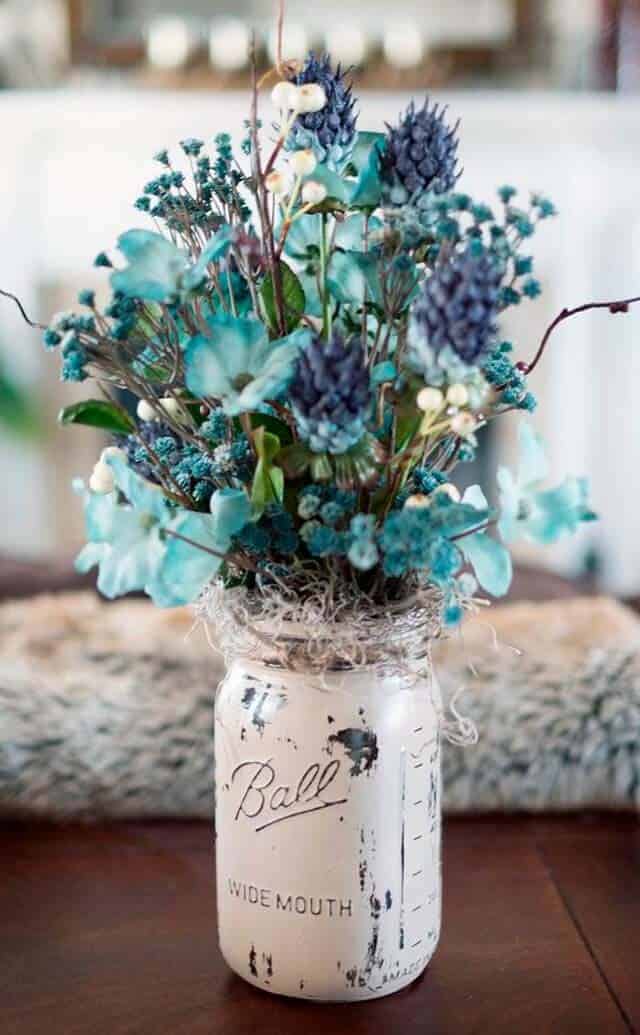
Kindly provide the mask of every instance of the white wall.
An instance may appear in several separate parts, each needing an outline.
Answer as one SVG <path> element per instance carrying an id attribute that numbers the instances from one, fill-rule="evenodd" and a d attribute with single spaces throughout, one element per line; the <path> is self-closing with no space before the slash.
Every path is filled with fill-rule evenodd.
<path id="1" fill-rule="evenodd" d="M 102 248 L 112 246 L 121 230 L 147 222 L 131 207 L 143 184 L 157 171 L 150 155 L 192 134 L 208 139 L 223 128 L 241 136 L 248 103 L 245 94 L 176 94 L 103 90 L 0 95 L 0 192 L 0 285 L 20 293 L 31 311 L 45 317 L 39 306 L 40 287 L 66 280 L 92 282 L 91 259 Z M 561 211 L 561 219 L 543 225 L 532 245 L 546 293 L 540 301 L 523 306 L 508 323 L 524 357 L 531 356 L 547 322 L 560 308 L 594 298 L 640 294 L 638 177 L 640 102 L 609 96 L 492 93 L 446 94 L 452 113 L 462 118 L 461 158 L 465 167 L 463 189 L 491 201 L 496 185 L 505 182 L 550 193 Z M 640 311 L 621 318 L 598 314 L 577 319 L 559 331 L 534 384 L 544 400 L 535 421 L 549 439 L 554 474 L 587 472 L 592 479 L 595 503 L 602 519 L 575 542 L 553 551 L 554 565 L 569 570 L 584 551 L 586 541 L 596 541 L 605 558 L 607 586 L 618 591 L 636 591 L 640 583 L 640 537 L 636 536 L 634 510 L 640 499 L 640 423 L 636 414 L 640 385 Z M 47 483 L 51 475 L 34 454 L 0 441 L 0 463 L 5 485 L 0 547 L 51 553 L 57 541 L 56 520 L 47 510 Z M 0 339 L 25 377 L 40 380 L 43 365 L 54 363 L 7 305 L 0 310 Z M 370 93 L 361 97 L 361 128 L 377 129 L 396 117 L 408 98 Z M 509 452 L 509 432 L 504 435 L 505 452 Z"/>

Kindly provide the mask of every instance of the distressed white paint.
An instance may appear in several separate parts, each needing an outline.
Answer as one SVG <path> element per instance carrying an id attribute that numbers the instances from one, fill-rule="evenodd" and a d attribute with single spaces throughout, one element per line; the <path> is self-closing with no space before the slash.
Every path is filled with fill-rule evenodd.
<path id="1" fill-rule="evenodd" d="M 440 831 L 439 691 L 435 683 L 414 685 L 399 677 L 378 677 L 370 672 L 330 674 L 323 680 L 236 662 L 220 687 L 216 704 L 216 814 L 219 933 L 222 952 L 230 967 L 252 984 L 273 992 L 310 999 L 341 1001 L 370 999 L 392 993 L 413 981 L 425 968 L 438 943 L 441 910 Z"/>

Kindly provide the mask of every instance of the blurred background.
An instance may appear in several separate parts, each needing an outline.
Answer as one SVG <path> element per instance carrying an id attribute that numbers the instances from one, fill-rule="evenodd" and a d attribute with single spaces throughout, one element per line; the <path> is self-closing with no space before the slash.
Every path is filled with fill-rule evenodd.
<path id="1" fill-rule="evenodd" d="M 411 96 L 430 92 L 462 119 L 463 189 L 488 202 L 501 182 L 549 193 L 560 211 L 560 220 L 543 225 L 532 245 L 545 295 L 517 310 L 507 329 L 523 359 L 531 356 L 547 323 L 560 308 L 595 299 L 640 294 L 638 174 L 640 150 L 640 0 L 415 0 L 306 3 L 288 0 L 284 56 L 302 56 L 308 48 L 324 49 L 353 70 L 361 97 L 360 129 L 379 129 L 396 118 Z M 53 312 L 73 306 L 78 288 L 98 285 L 100 278 L 91 265 L 96 252 L 111 247 L 121 230 L 146 223 L 132 203 L 154 170 L 151 154 L 188 136 L 209 138 L 224 128 L 240 138 L 247 109 L 249 27 L 257 29 L 260 64 L 270 68 L 275 50 L 272 0 L 19 0 L 0 0 L 0 194 L 0 286 L 19 295 L 33 318 L 46 321 Z M 589 573 L 602 587 L 624 595 L 640 592 L 640 540 L 636 528 L 635 503 L 640 497 L 640 438 L 637 414 L 640 385 L 640 312 L 619 318 L 597 313 L 563 326 L 532 384 L 542 401 L 534 423 L 548 438 L 553 474 L 588 473 L 601 522 L 539 559 L 562 573 Z M 57 429 L 54 416 L 74 391 L 58 383 L 57 363 L 7 300 L 0 300 L 0 553 L 6 557 L 51 560 L 71 557 L 83 539 L 79 508 L 70 490 L 71 477 L 89 473 L 101 441 L 83 429 Z M 514 425 L 507 420 L 483 443 L 486 468 L 512 456 Z"/>

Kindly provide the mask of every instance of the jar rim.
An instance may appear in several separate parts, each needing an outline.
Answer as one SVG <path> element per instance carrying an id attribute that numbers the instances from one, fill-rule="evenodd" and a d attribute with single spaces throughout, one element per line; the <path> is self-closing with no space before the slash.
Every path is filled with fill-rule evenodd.
<path id="1" fill-rule="evenodd" d="M 289 669 L 321 672 L 382 668 L 398 671 L 414 670 L 430 658 L 430 642 L 440 634 L 440 599 L 435 593 L 415 594 L 384 606 L 348 606 L 340 602 L 330 614 L 316 601 L 313 606 L 300 606 L 300 620 L 295 619 L 295 606 L 291 600 L 267 599 L 263 596 L 238 593 L 234 590 L 217 595 L 207 617 L 215 625 L 227 658 L 251 658 L 274 669 Z"/>

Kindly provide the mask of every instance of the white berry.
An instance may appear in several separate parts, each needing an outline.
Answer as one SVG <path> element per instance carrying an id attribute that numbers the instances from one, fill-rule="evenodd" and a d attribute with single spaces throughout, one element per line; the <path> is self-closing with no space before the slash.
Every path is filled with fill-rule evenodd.
<path id="1" fill-rule="evenodd" d="M 139 420 L 146 422 L 153 420 L 158 419 L 156 411 L 146 400 L 139 400 L 136 411 Z"/>
<path id="2" fill-rule="evenodd" d="M 283 79 L 273 87 L 271 94 L 271 99 L 274 106 L 280 110 L 285 112 L 297 109 L 299 101 L 299 88 L 294 84 Z"/>
<path id="3" fill-rule="evenodd" d="M 107 494 L 113 491 L 115 484 L 114 475 L 109 465 L 100 460 L 95 465 L 89 480 L 89 487 L 92 492 L 100 494 Z"/>
<path id="4" fill-rule="evenodd" d="M 160 406 L 167 415 L 177 421 L 183 417 L 183 411 L 178 400 L 170 396 L 160 398 L 159 403 Z"/>
<path id="5" fill-rule="evenodd" d="M 115 458 L 126 462 L 127 457 L 125 451 L 119 447 L 115 446 L 108 446 L 101 451 L 100 461 L 104 463 L 110 458 Z"/>
<path id="6" fill-rule="evenodd" d="M 316 166 L 317 162 L 315 155 L 311 149 L 305 149 L 293 152 L 290 158 L 290 163 L 294 173 L 298 176 L 306 176 L 312 173 Z"/>
<path id="7" fill-rule="evenodd" d="M 327 190 L 324 185 L 316 181 L 310 180 L 305 183 L 302 189 L 302 199 L 305 204 L 314 206 L 322 203 L 325 199 L 327 195 Z"/>
<path id="8" fill-rule="evenodd" d="M 314 113 L 323 109 L 327 102 L 326 94 L 322 86 L 316 83 L 308 83 L 301 85 L 298 89 L 298 110 L 302 113 Z"/>
<path id="9" fill-rule="evenodd" d="M 448 388 L 447 393 L 447 402 L 451 405 L 457 407 L 462 407 L 467 404 L 469 397 L 468 391 L 465 385 L 461 383 L 455 383 Z"/>
<path id="10" fill-rule="evenodd" d="M 265 177 L 265 185 L 267 190 L 277 196 L 283 195 L 287 192 L 288 186 L 287 176 L 282 171 L 274 170 Z"/>
<path id="11" fill-rule="evenodd" d="M 451 420 L 451 430 L 457 435 L 462 438 L 468 438 L 476 431 L 477 423 L 475 417 L 467 412 L 456 414 Z"/>
<path id="12" fill-rule="evenodd" d="M 442 407 L 444 400 L 443 394 L 440 389 L 432 387 L 426 387 L 421 389 L 417 396 L 416 401 L 418 408 L 424 412 L 433 412 L 438 410 Z"/>
<path id="13" fill-rule="evenodd" d="M 404 505 L 406 508 L 413 509 L 421 509 L 430 506 L 430 501 L 428 496 L 423 494 L 415 494 L 408 497 Z"/>
<path id="14" fill-rule="evenodd" d="M 448 495 L 452 501 L 459 502 L 461 498 L 460 493 L 456 486 L 451 483 L 446 483 L 436 488 L 436 493 L 440 493 Z"/>

